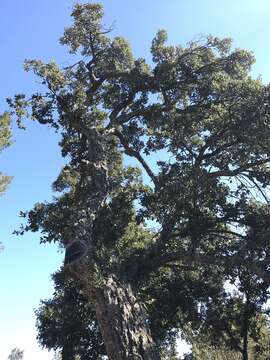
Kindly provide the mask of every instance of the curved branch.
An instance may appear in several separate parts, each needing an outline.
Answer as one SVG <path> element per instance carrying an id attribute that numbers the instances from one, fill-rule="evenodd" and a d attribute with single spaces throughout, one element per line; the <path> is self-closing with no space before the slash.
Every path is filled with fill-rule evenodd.
<path id="1" fill-rule="evenodd" d="M 149 166 L 143 158 L 139 152 L 132 148 L 130 146 L 127 140 L 121 132 L 120 130 L 114 129 L 113 134 L 117 137 L 124 148 L 127 155 L 136 158 L 143 167 L 148 175 L 150 177 L 156 187 L 158 184 L 158 182 L 156 177 Z"/>

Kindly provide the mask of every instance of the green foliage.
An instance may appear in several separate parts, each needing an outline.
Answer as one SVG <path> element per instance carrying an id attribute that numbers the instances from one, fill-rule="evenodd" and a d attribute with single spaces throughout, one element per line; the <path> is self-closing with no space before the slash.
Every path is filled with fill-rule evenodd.
<path id="1" fill-rule="evenodd" d="M 177 352 L 175 346 L 171 346 L 171 347 L 166 348 L 161 351 L 161 360 L 180 360 L 180 359 L 177 354 Z"/>
<path id="2" fill-rule="evenodd" d="M 185 356 L 184 360 L 240 360 L 243 358 L 241 352 L 232 349 L 224 345 L 221 339 L 219 344 L 213 345 L 211 335 L 210 337 L 208 333 L 203 336 L 199 336 L 193 340 L 192 353 Z M 270 338 L 269 328 L 264 325 L 264 326 L 257 335 L 257 343 L 250 339 L 249 343 L 248 358 L 256 360 L 265 360 L 269 359 L 269 336 Z"/>
<path id="3" fill-rule="evenodd" d="M 11 137 L 10 122 L 10 118 L 8 114 L 9 113 L 4 113 L 4 114 L 0 116 L 0 152 L 11 144 Z M 0 172 L 0 196 L 4 192 L 7 186 L 10 182 L 11 181 L 11 177 L 4 174 Z"/>
<path id="4" fill-rule="evenodd" d="M 216 298 L 203 309 L 200 320 L 197 325 L 191 324 L 186 329 L 185 334 L 186 338 L 192 345 L 192 354 L 195 359 L 207 359 L 208 354 L 211 354 L 211 359 L 225 359 L 229 356 L 235 357 L 241 359 L 245 350 L 245 343 L 244 345 L 245 331 L 247 338 L 247 352 L 251 359 L 263 360 L 269 358 L 270 342 L 270 330 L 266 315 L 262 314 L 255 303 L 251 303 L 238 293 L 229 296 L 224 294 Z"/>
<path id="5" fill-rule="evenodd" d="M 10 119 L 8 113 L 4 113 L 0 118 L 0 151 L 1 151 L 5 148 L 11 144 L 11 138 L 10 123 Z"/>
<path id="6" fill-rule="evenodd" d="M 220 346 L 219 347 L 215 346 L 212 346 L 206 343 L 202 343 L 195 346 L 194 346 L 192 354 L 185 356 L 184 360 L 241 360 L 242 356 L 237 352 Z"/>
<path id="7" fill-rule="evenodd" d="M 10 121 L 10 117 L 8 113 L 7 112 L 2 115 L 0 115 L 0 152 L 1 154 L 2 150 L 11 145 L 11 136 Z M 0 197 L 4 193 L 7 187 L 11 181 L 12 177 L 6 175 L 1 172 L 0 173 Z M 0 241 L 0 253 L 3 249 L 3 246 Z"/>
<path id="8" fill-rule="evenodd" d="M 52 299 L 42 301 L 36 313 L 38 334 L 37 338 L 40 344 L 48 349 L 60 350 L 65 353 L 73 354 L 74 357 L 78 355 L 81 360 L 96 360 L 100 359 L 100 355 L 105 353 L 104 345 L 102 339 L 94 314 L 93 307 L 76 287 L 70 278 L 68 279 L 63 271 L 59 271 L 53 275 L 55 287 L 54 295 Z"/>

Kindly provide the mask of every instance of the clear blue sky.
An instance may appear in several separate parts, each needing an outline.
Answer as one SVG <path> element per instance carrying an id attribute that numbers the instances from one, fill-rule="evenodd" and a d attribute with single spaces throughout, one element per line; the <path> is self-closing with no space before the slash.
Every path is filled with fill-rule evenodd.
<path id="1" fill-rule="evenodd" d="M 1 289 L 0 306 L 0 359 L 5 360 L 12 347 L 19 346 L 25 349 L 25 360 L 51 360 L 52 356 L 43 351 L 39 351 L 35 342 L 33 309 L 38 305 L 40 298 L 50 297 L 52 289 L 49 275 L 60 266 L 63 256 L 54 245 L 39 245 L 38 234 L 28 234 L 23 237 L 16 237 L 10 233 L 19 226 L 20 220 L 18 216 L 19 211 L 29 209 L 38 201 L 48 200 L 52 196 L 50 185 L 57 175 L 63 162 L 57 144 L 57 136 L 50 130 L 29 123 L 28 130 L 24 132 L 14 128 L 14 145 L 0 155 L 0 170 L 15 177 L 5 196 L 0 198 L 0 240 L 5 244 L 5 250 L 0 256 L 0 285 Z M 261 74 L 264 82 L 270 82 L 270 28 L 269 24 L 270 4 L 268 0 L 131 0 L 104 0 L 105 14 L 105 22 L 108 26 L 115 21 L 115 34 L 125 36 L 130 42 L 136 56 L 149 58 L 149 49 L 152 38 L 159 28 L 167 28 L 171 42 L 183 44 L 201 34 L 211 34 L 222 37 L 231 36 L 234 40 L 234 46 L 252 50 L 257 58 L 257 62 L 253 69 L 254 76 Z M 25 58 L 40 58 L 44 60 L 54 59 L 64 66 L 72 61 L 64 48 L 58 44 L 58 39 L 61 35 L 64 27 L 70 23 L 69 15 L 72 8 L 73 0 L 0 0 L 1 19 L 0 24 L 1 65 L 0 70 L 1 87 L 0 92 L 0 112 L 6 110 L 5 98 L 17 92 L 31 93 L 39 87 L 37 81 L 30 75 L 23 72 L 23 62 Z"/>

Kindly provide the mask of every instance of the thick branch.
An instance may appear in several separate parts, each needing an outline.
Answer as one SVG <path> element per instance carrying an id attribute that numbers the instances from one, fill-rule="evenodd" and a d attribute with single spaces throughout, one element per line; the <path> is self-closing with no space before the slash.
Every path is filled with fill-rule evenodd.
<path id="1" fill-rule="evenodd" d="M 127 140 L 124 136 L 119 130 L 115 129 L 113 133 L 120 141 L 120 142 L 124 148 L 127 155 L 131 156 L 137 159 L 143 167 L 155 185 L 156 187 L 158 184 L 157 179 L 151 169 L 146 162 L 142 157 L 139 152 L 132 148 L 130 146 Z"/>
<path id="2" fill-rule="evenodd" d="M 126 108 L 127 106 L 131 104 L 134 99 L 136 93 L 134 92 L 135 91 L 131 92 L 127 98 L 128 99 L 126 99 L 118 104 L 111 113 L 109 117 L 110 119 L 110 125 L 109 123 L 110 127 L 112 124 L 119 123 L 119 118 L 121 117 L 118 117 L 119 112 L 120 112 Z"/>
<path id="3" fill-rule="evenodd" d="M 166 265 L 170 263 L 177 262 L 181 262 L 188 266 L 201 265 L 224 266 L 228 266 L 232 267 L 239 266 L 244 266 L 269 283 L 270 278 L 268 274 L 260 267 L 266 265 L 270 262 L 266 260 L 255 263 L 257 264 L 251 263 L 248 259 L 246 260 L 237 254 L 229 256 L 223 255 L 216 256 L 200 254 L 194 254 L 178 252 L 172 252 L 172 253 L 161 255 L 163 254 L 157 254 L 157 255 L 147 259 L 138 271 L 139 276 L 146 277 L 151 273 Z"/>

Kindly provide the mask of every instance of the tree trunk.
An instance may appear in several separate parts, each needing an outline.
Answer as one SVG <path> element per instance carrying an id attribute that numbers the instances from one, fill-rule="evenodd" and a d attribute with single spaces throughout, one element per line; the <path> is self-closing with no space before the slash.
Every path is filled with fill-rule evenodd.
<path id="1" fill-rule="evenodd" d="M 73 347 L 72 345 L 67 343 L 67 344 L 64 345 L 61 352 L 62 358 L 62 360 L 75 360 L 75 356 L 74 352 Z"/>
<path id="2" fill-rule="evenodd" d="M 110 360 L 160 360 L 159 354 L 152 339 L 147 318 L 147 314 L 143 305 L 138 302 L 129 283 L 120 282 L 115 276 L 109 276 L 106 283 L 95 291 L 96 314 L 101 330 L 107 353 Z"/>

